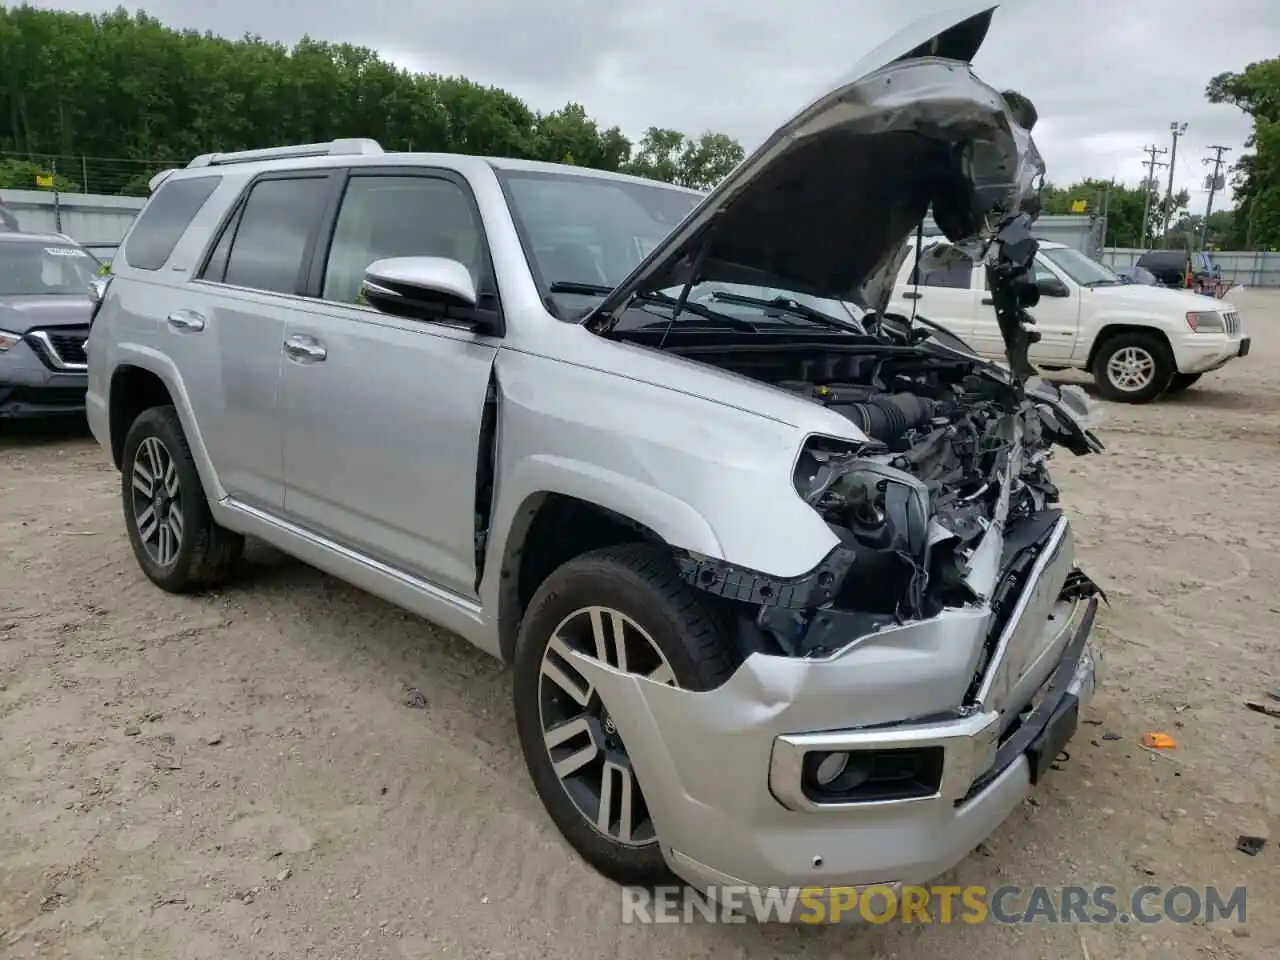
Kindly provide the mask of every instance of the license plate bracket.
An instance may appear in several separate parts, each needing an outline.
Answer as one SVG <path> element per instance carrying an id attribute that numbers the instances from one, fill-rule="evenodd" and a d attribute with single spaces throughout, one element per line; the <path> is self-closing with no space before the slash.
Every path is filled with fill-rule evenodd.
<path id="1" fill-rule="evenodd" d="M 1030 783 L 1035 784 L 1039 783 L 1076 732 L 1079 724 L 1079 698 L 1069 692 L 1058 705 L 1044 728 L 1029 745 L 1026 751 L 1030 772 Z"/>

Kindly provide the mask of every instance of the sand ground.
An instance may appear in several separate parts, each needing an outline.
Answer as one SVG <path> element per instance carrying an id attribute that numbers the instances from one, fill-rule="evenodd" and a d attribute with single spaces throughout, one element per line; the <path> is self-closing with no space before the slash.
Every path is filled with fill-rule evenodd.
<path id="1" fill-rule="evenodd" d="M 131 555 L 120 515 L 117 475 L 82 427 L 0 431 L 0 956 L 100 958 L 424 958 L 433 957 L 680 958 L 939 958 L 1132 960 L 1193 957 L 1256 958 L 1280 956 L 1280 844 L 1280 722 L 1243 706 L 1280 685 L 1280 293 L 1246 292 L 1236 300 L 1255 342 L 1254 354 L 1176 398 L 1143 407 L 1106 406 L 1106 455 L 1076 460 L 1064 454 L 1056 467 L 1087 567 L 1110 594 L 1098 630 L 1110 673 L 1061 771 L 947 879 L 964 884 L 1248 885 L 1247 923 L 1077 926 L 639 926 L 622 924 L 620 892 L 577 861 L 545 816 L 523 771 L 509 708 L 509 675 L 462 641 L 286 557 L 255 547 L 235 584 L 202 598 L 169 597 L 145 582 Z M 1136 745 L 1152 729 L 1173 733 L 1179 746 L 1171 757 L 1152 755 Z M 1256 858 L 1234 851 L 1240 833 L 1273 838 Z M 408 687 L 425 695 L 425 708 L 405 705 Z"/>

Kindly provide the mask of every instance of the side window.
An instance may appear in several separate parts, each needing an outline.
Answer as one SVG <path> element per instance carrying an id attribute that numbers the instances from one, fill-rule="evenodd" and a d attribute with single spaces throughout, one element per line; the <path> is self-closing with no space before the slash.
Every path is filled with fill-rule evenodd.
<path id="1" fill-rule="evenodd" d="M 971 259 L 954 250 L 945 258 L 931 258 L 929 254 L 930 248 L 925 246 L 920 264 L 912 269 L 907 281 L 907 285 L 916 285 L 956 289 L 970 289 L 974 264 Z M 909 260 L 914 261 L 914 249 L 908 256 Z"/>
<path id="2" fill-rule="evenodd" d="M 450 180 L 428 176 L 355 175 L 349 180 L 337 219 L 325 271 L 322 298 L 331 301 L 356 304 L 365 269 L 376 260 L 404 256 L 430 256 L 451 258 L 466 265 L 479 286 L 486 256 L 474 208 L 463 189 Z"/>
<path id="3" fill-rule="evenodd" d="M 1034 262 L 1032 274 L 1034 282 L 1038 282 L 1045 279 L 1060 279 L 1043 261 L 1038 258 Z M 983 287 L 984 291 L 990 291 L 990 283 L 984 269 L 983 274 Z"/>
<path id="4" fill-rule="evenodd" d="M 123 250 L 126 263 L 135 268 L 146 270 L 159 270 L 167 260 L 183 233 L 220 182 L 221 176 L 206 176 L 192 178 L 170 179 L 163 183 L 142 212 L 132 230 Z"/>
<path id="5" fill-rule="evenodd" d="M 298 293 L 305 256 L 318 228 L 330 182 L 326 176 L 261 180 L 253 185 L 241 213 L 228 224 L 218 242 L 204 274 L 208 279 L 217 279 L 212 271 L 232 229 L 235 233 L 226 252 L 224 283 L 263 291 L 290 294 Z"/>

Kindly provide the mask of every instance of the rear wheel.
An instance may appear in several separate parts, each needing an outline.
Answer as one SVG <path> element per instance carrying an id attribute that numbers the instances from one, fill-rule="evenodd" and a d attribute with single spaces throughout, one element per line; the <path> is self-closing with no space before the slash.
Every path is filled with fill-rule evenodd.
<path id="1" fill-rule="evenodd" d="M 1140 331 L 1117 333 L 1099 347 L 1093 363 L 1092 372 L 1099 391 L 1109 400 L 1130 403 L 1147 403 L 1165 392 L 1176 372 L 1173 356 L 1166 342 L 1157 335 Z"/>
<path id="2" fill-rule="evenodd" d="M 169 406 L 146 409 L 133 423 L 125 439 L 122 462 L 122 498 L 127 530 L 138 563 L 148 578 L 167 592 L 184 593 L 214 585 L 224 580 L 243 549 L 244 538 L 215 524 L 175 408 Z"/>
<path id="3" fill-rule="evenodd" d="M 654 885 L 671 880 L 646 801 L 644 789 L 658 790 L 660 785 L 640 784 L 625 743 L 627 716 L 616 717 L 593 684 L 575 668 L 573 654 L 581 654 L 618 670 L 643 675 L 656 682 L 693 690 L 710 689 L 727 679 L 734 665 L 720 627 L 695 591 L 680 579 L 673 563 L 662 547 L 632 544 L 590 552 L 561 566 L 540 586 L 523 618 L 515 653 L 513 694 L 519 740 L 535 789 L 557 827 L 578 853 L 603 875 L 625 885 Z"/>
<path id="4" fill-rule="evenodd" d="M 1179 373 L 1174 375 L 1165 393 L 1174 394 L 1185 391 L 1201 379 L 1202 373 Z"/>

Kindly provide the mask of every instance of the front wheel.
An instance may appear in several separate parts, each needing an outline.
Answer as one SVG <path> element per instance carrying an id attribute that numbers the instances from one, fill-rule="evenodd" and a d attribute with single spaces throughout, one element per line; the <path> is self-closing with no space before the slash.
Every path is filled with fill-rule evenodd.
<path id="1" fill-rule="evenodd" d="M 645 800 L 645 787 L 656 791 L 661 786 L 640 784 L 625 745 L 627 717 L 615 717 L 599 692 L 574 666 L 571 650 L 621 671 L 643 675 L 656 682 L 694 690 L 711 689 L 729 677 L 734 664 L 720 626 L 697 593 L 680 579 L 673 562 L 662 548 L 646 544 L 630 544 L 586 553 L 555 570 L 536 592 L 523 619 L 515 651 L 513 697 L 519 740 L 535 789 L 556 826 L 577 852 L 600 873 L 624 885 L 651 886 L 672 880 Z"/>
<path id="2" fill-rule="evenodd" d="M 243 547 L 244 537 L 221 527 L 214 521 L 176 410 L 171 405 L 146 409 L 132 424 L 125 439 L 122 462 L 122 500 L 128 534 L 139 566 L 150 580 L 170 593 L 184 593 L 216 584 L 225 579 Z"/>
<path id="3" fill-rule="evenodd" d="M 1156 334 L 1136 331 L 1116 334 L 1100 346 L 1094 359 L 1092 371 L 1099 392 L 1109 400 L 1128 403 L 1148 403 L 1164 393 L 1176 373 L 1176 369 L 1172 353 L 1165 341 Z"/>
<path id="4" fill-rule="evenodd" d="M 1174 375 L 1166 391 L 1169 394 L 1176 394 L 1185 391 L 1201 379 L 1202 373 L 1179 373 Z"/>

